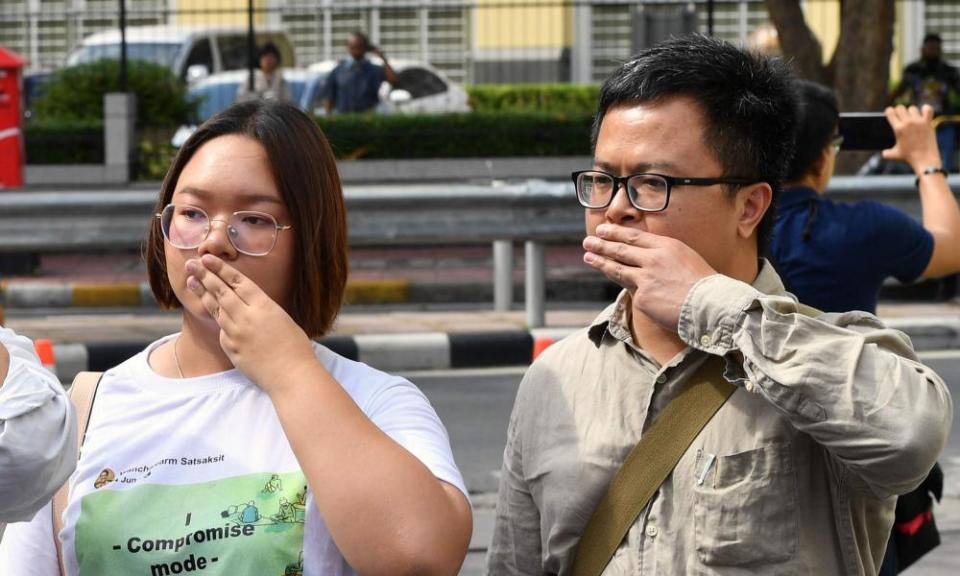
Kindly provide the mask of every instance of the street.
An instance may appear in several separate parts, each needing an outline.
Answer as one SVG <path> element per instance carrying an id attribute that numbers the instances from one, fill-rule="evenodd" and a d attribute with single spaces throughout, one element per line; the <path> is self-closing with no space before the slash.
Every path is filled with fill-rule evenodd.
<path id="1" fill-rule="evenodd" d="M 467 559 L 461 572 L 461 576 L 476 576 L 484 574 L 484 554 L 491 535 L 497 479 L 510 411 L 523 369 L 502 369 L 414 373 L 406 375 L 428 396 L 448 429 L 456 460 L 471 492 L 474 508 L 474 534 Z M 912 576 L 952 576 L 960 572 L 960 421 L 956 409 L 950 438 L 940 461 L 945 473 L 945 496 L 935 512 L 942 539 L 942 545 L 904 572 Z M 923 361 L 935 369 L 947 383 L 954 398 L 960 397 L 960 351 L 926 353 L 922 357 Z"/>

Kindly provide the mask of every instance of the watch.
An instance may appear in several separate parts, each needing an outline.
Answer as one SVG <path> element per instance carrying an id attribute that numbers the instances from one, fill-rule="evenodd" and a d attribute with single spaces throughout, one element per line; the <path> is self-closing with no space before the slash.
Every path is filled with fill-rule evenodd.
<path id="1" fill-rule="evenodd" d="M 930 166 L 925 168 L 921 174 L 916 177 L 915 184 L 916 187 L 919 187 L 920 177 L 931 174 L 942 174 L 946 179 L 948 176 L 948 171 L 941 166 Z"/>

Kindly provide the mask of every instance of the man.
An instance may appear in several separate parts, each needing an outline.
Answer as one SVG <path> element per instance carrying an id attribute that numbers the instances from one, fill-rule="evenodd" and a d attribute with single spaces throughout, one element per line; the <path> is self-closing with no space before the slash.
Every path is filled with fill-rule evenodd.
<path id="1" fill-rule="evenodd" d="M 43 368 L 29 340 L 4 327 L 0 327 L 0 522 L 27 521 L 46 503 L 74 470 L 77 458 L 76 422 L 70 402 L 56 378 Z"/>
<path id="2" fill-rule="evenodd" d="M 272 99 L 282 101 L 290 101 L 289 91 L 280 69 L 281 59 L 280 51 L 274 43 L 268 42 L 258 52 L 258 67 L 254 72 L 254 83 L 252 91 L 247 78 L 239 84 L 236 100 L 240 102 L 255 99 Z"/>
<path id="3" fill-rule="evenodd" d="M 954 104 L 960 96 L 960 72 L 942 59 L 942 39 L 937 33 L 930 33 L 925 36 L 922 44 L 920 60 L 910 63 L 904 70 L 902 79 L 889 98 L 891 104 L 909 92 L 910 103 L 919 108 L 925 105 L 931 106 L 936 116 L 956 113 Z M 945 169 L 953 171 L 956 134 L 955 124 L 948 123 L 940 126 L 937 131 L 937 139 Z"/>
<path id="4" fill-rule="evenodd" d="M 347 50 L 350 56 L 340 62 L 329 75 L 323 88 L 322 97 L 325 101 L 325 107 L 328 114 L 335 110 L 338 113 L 362 112 L 372 110 L 376 107 L 379 101 L 379 89 L 384 80 L 393 85 L 397 82 L 397 76 L 381 50 L 371 45 L 365 34 L 356 30 L 348 37 Z M 381 59 L 383 66 L 375 65 L 365 57 L 368 52 Z"/>
<path id="5" fill-rule="evenodd" d="M 836 203 L 824 197 L 842 138 L 838 135 L 839 115 L 836 97 L 830 89 L 809 81 L 798 82 L 801 103 L 795 153 L 788 170 L 786 188 L 777 203 L 777 217 L 770 252 L 788 289 L 802 301 L 830 313 L 857 310 L 875 312 L 882 282 L 890 275 L 907 284 L 921 277 L 936 277 L 960 271 L 960 209 L 943 172 L 932 121 L 933 113 L 931 106 L 887 108 L 886 114 L 897 138 L 895 147 L 883 152 L 885 158 L 907 162 L 915 174 L 923 212 L 921 223 L 894 207 L 877 202 Z M 940 542 L 933 519 L 931 493 L 938 497 L 943 473 L 937 468 L 919 488 L 897 500 L 896 522 L 881 574 L 896 574 Z"/>
<path id="6" fill-rule="evenodd" d="M 606 573 L 643 574 L 747 573 L 756 574 L 876 574 L 893 517 L 894 495 L 911 490 L 923 479 L 946 440 L 952 416 L 951 398 L 941 378 L 917 362 L 906 338 L 868 315 L 802 316 L 770 265 L 757 257 L 772 225 L 771 205 L 792 152 L 796 105 L 786 65 L 749 54 L 719 40 L 687 35 L 648 49 L 620 67 L 603 85 L 596 122 L 593 172 L 576 175 L 578 198 L 586 206 L 585 261 L 625 289 L 590 326 L 549 348 L 529 369 L 519 389 L 508 432 L 489 565 L 490 574 L 570 574 L 583 530 L 617 470 L 645 431 L 708 359 L 717 358 L 727 366 L 722 376 L 737 388 L 680 457 L 679 462 L 635 521 L 606 567 Z M 925 426 L 903 426 L 907 421 L 923 421 Z"/>

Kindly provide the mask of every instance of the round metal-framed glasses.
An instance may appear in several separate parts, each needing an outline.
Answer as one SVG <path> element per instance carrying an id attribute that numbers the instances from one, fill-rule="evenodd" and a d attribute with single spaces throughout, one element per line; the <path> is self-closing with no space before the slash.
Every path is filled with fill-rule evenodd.
<path id="1" fill-rule="evenodd" d="M 154 215 L 160 222 L 163 237 L 173 246 L 180 249 L 193 249 L 199 247 L 209 234 L 215 222 L 222 223 L 226 228 L 226 235 L 233 247 L 240 253 L 251 256 L 264 256 L 270 253 L 275 246 L 279 232 L 292 229 L 291 225 L 280 225 L 272 215 L 255 211 L 235 211 L 227 220 L 213 219 L 201 208 L 183 204 L 168 204 L 161 213 Z"/>

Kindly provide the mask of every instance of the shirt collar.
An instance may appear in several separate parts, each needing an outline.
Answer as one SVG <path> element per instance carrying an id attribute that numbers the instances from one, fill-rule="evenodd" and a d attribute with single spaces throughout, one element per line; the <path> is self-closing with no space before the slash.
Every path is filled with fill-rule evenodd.
<path id="1" fill-rule="evenodd" d="M 815 189 L 805 186 L 791 186 L 783 189 L 777 203 L 777 208 L 783 208 L 795 206 L 801 204 L 805 204 L 812 199 L 816 199 L 820 196 Z"/>
<path id="2" fill-rule="evenodd" d="M 625 289 L 620 292 L 615 301 L 604 309 L 594 320 L 588 328 L 588 337 L 598 348 L 606 334 L 621 341 L 627 341 L 631 339 L 629 320 L 630 316 L 629 311 L 630 303 L 629 292 Z M 783 295 L 786 291 L 783 283 L 771 263 L 762 257 L 759 261 L 759 271 L 752 285 L 757 290 L 762 293 L 772 295 Z"/>

